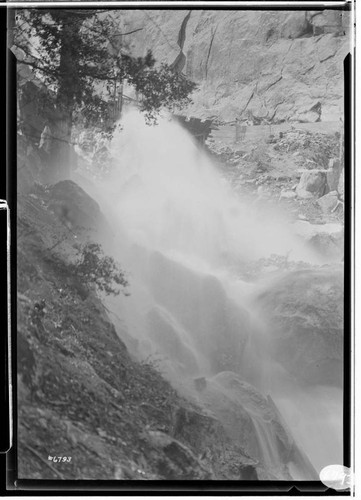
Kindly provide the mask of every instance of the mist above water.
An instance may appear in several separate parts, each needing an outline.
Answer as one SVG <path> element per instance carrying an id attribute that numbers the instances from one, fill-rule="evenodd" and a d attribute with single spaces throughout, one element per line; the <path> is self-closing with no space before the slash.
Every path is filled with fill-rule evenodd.
<path id="1" fill-rule="evenodd" d="M 108 185 L 113 206 L 121 216 L 123 226 L 133 241 L 150 248 L 177 255 L 180 259 L 187 258 L 214 267 L 224 267 L 228 259 L 253 260 L 273 254 L 288 255 L 291 260 L 317 261 L 316 255 L 306 248 L 287 226 L 283 212 L 269 206 L 263 210 L 242 202 L 234 193 L 207 156 L 199 147 L 187 131 L 175 122 L 162 118 L 157 126 L 146 126 L 143 118 L 137 111 L 131 111 L 122 120 L 123 129 L 113 138 L 112 153 L 117 160 L 117 166 Z"/>
<path id="2" fill-rule="evenodd" d="M 110 300 L 109 307 L 125 321 L 129 335 L 136 339 L 138 353 L 144 357 L 149 355 L 158 356 L 169 376 L 190 390 L 194 377 L 212 377 L 223 371 L 234 371 L 265 395 L 271 394 L 292 433 L 317 470 L 331 463 L 342 463 L 342 439 L 341 390 L 332 388 L 307 387 L 292 379 L 270 356 L 272 337 L 252 306 L 253 295 L 262 288 L 262 283 L 245 283 L 238 277 L 237 267 L 274 254 L 317 264 L 320 259 L 293 233 L 284 216 L 277 208 L 269 205 L 266 209 L 244 202 L 235 194 L 205 153 L 181 126 L 166 118 L 161 118 L 157 126 L 147 126 L 138 111 L 129 111 L 122 120 L 122 130 L 117 132 L 112 142 L 112 155 L 115 160 L 115 167 L 108 178 L 100 186 L 96 196 L 116 233 L 111 253 L 120 261 L 129 274 L 131 297 Z M 265 463 L 278 457 L 275 440 L 263 419 L 254 417 L 254 427 L 261 443 Z M 292 471 L 296 478 L 299 474 L 296 468 Z"/>

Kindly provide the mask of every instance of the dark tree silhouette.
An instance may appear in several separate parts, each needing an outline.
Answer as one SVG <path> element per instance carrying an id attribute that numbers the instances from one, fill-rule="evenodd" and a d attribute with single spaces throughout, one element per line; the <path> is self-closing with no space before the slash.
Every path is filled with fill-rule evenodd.
<path id="1" fill-rule="evenodd" d="M 158 66 L 150 51 L 145 57 L 134 58 L 130 55 L 115 49 L 117 39 L 142 29 L 141 27 L 127 33 L 120 33 L 119 22 L 106 11 L 74 9 L 38 9 L 18 10 L 12 39 L 22 56 L 20 60 L 34 69 L 49 90 L 49 98 L 52 102 L 51 122 L 52 150 L 48 160 L 52 163 L 51 169 L 57 180 L 69 177 L 72 127 L 79 120 L 86 126 L 108 123 L 109 102 L 116 84 L 126 81 L 133 85 L 139 96 L 139 106 L 149 122 L 154 122 L 159 111 L 163 107 L 171 109 L 189 103 L 189 95 L 195 87 L 194 83 L 170 66 L 165 64 Z"/>

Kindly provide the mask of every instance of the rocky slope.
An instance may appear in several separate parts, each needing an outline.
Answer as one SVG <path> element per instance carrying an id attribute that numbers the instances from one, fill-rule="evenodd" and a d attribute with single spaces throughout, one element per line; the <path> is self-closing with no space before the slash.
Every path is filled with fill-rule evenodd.
<path id="1" fill-rule="evenodd" d="M 201 429 L 206 433 L 214 422 L 205 415 L 198 414 L 192 406 L 181 399 L 166 381 L 150 365 L 137 363 L 132 359 L 109 319 L 106 310 L 94 291 L 75 279 L 69 267 L 75 241 L 79 243 L 85 235 L 76 221 L 70 228 L 55 209 L 50 207 L 55 192 L 39 188 L 35 193 L 19 195 L 18 274 L 18 338 L 19 478 L 112 479 L 161 479 L 167 478 L 204 479 L 212 477 L 212 469 L 202 464 L 196 451 L 172 437 L 175 413 L 181 407 L 202 421 Z M 95 221 L 100 214 L 97 205 L 75 184 L 67 183 L 57 188 L 64 193 L 64 205 L 70 188 L 77 191 L 77 215 L 84 215 L 83 207 L 87 208 L 87 223 L 95 228 Z M 70 463 L 60 461 L 55 457 L 71 457 Z"/>
<path id="2" fill-rule="evenodd" d="M 64 181 L 52 187 L 35 184 L 32 189 L 18 195 L 18 388 L 19 478 L 39 479 L 290 479 L 287 463 L 296 460 L 301 474 L 312 475 L 312 468 L 280 421 L 276 410 L 267 400 L 233 374 L 221 374 L 213 381 L 200 380 L 184 397 L 171 386 L 151 364 L 133 359 L 120 337 L 128 335 L 126 331 L 116 331 L 94 287 L 80 280 L 71 264 L 77 256 L 77 247 L 89 238 L 95 241 L 104 237 L 104 220 L 96 203 L 72 181 Z M 256 404 L 260 425 L 267 425 L 277 436 L 277 467 L 265 460 L 257 438 L 255 423 L 251 416 Z M 63 208 L 71 205 L 71 211 L 64 214 Z"/>
<path id="3" fill-rule="evenodd" d="M 341 261 L 343 257 L 344 187 L 343 152 L 343 138 L 338 132 L 332 133 L 320 127 L 320 131 L 312 130 L 309 123 L 303 127 L 299 124 L 280 132 L 261 137 L 256 143 L 253 137 L 237 143 L 234 142 L 234 134 L 226 130 L 215 131 L 207 144 L 213 158 L 217 163 L 224 176 L 241 198 L 256 206 L 278 208 L 288 219 L 300 237 L 308 242 L 324 261 Z"/>

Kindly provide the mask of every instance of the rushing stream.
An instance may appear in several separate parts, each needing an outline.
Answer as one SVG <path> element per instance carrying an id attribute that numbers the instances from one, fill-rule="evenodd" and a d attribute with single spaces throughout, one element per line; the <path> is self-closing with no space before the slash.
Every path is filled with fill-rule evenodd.
<path id="1" fill-rule="evenodd" d="M 275 208 L 263 210 L 236 197 L 209 159 L 197 146 L 190 135 L 174 122 L 162 118 L 156 127 L 146 126 L 142 117 L 133 110 L 123 118 L 123 130 L 114 137 L 112 153 L 118 166 L 97 194 L 102 208 L 117 229 L 116 247 L 111 250 L 129 274 L 131 296 L 112 299 L 109 305 L 125 322 L 130 336 L 136 339 L 137 352 L 144 357 L 154 356 L 176 385 L 192 392 L 194 378 L 204 377 L 209 381 L 211 404 L 217 406 L 217 401 L 230 401 L 230 405 L 241 405 L 249 416 L 257 444 L 250 441 L 249 448 L 270 469 L 286 464 L 291 475 L 297 479 L 315 479 L 309 459 L 318 474 L 321 468 L 332 463 L 342 463 L 342 388 L 302 382 L 290 374 L 274 355 L 276 348 L 267 321 L 257 307 L 257 298 L 265 285 L 262 280 L 247 283 L 240 278 L 237 267 L 244 269 L 252 261 L 275 254 L 312 263 L 320 263 L 319 257 L 312 253 L 291 230 L 281 212 Z M 275 432 L 267 418 L 267 395 L 298 447 L 298 455 L 288 459 L 281 456 Z M 241 380 L 237 394 L 227 386 L 232 375 L 222 376 L 232 371 Z M 243 430 L 229 420 L 229 425 L 235 436 Z M 276 471 L 275 476 L 285 480 L 288 476 Z M 221 415 L 227 418 L 223 403 Z"/>

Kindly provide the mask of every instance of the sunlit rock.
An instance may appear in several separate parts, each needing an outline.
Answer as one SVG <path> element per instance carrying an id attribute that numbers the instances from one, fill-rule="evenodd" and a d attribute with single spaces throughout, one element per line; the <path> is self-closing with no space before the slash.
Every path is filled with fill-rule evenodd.
<path id="1" fill-rule="evenodd" d="M 204 118 L 215 116 L 226 122 L 237 118 L 262 120 L 271 118 L 274 122 L 289 121 L 337 121 L 343 112 L 343 59 L 349 51 L 349 39 L 347 35 L 350 25 L 349 12 L 324 11 L 320 12 L 302 11 L 287 12 L 237 11 L 192 11 L 187 24 L 183 49 L 185 57 L 185 73 L 200 85 L 188 114 Z M 138 28 L 140 21 L 145 26 L 144 30 L 132 36 L 132 51 L 142 56 L 150 47 L 158 60 L 172 63 L 181 51 L 176 41 L 186 12 L 153 11 L 151 16 L 140 12 L 122 11 L 122 17 L 127 29 Z"/>
<path id="2" fill-rule="evenodd" d="M 301 198 L 317 198 L 323 195 L 325 191 L 326 187 L 326 177 L 325 173 L 318 171 L 311 170 L 313 171 L 304 171 L 301 176 L 299 183 L 296 189 L 297 195 Z"/>
<path id="3" fill-rule="evenodd" d="M 337 191 L 332 191 L 318 199 L 317 203 L 321 208 L 324 213 L 328 214 L 333 212 L 336 208 L 336 207 L 338 200 L 338 196 Z"/>

